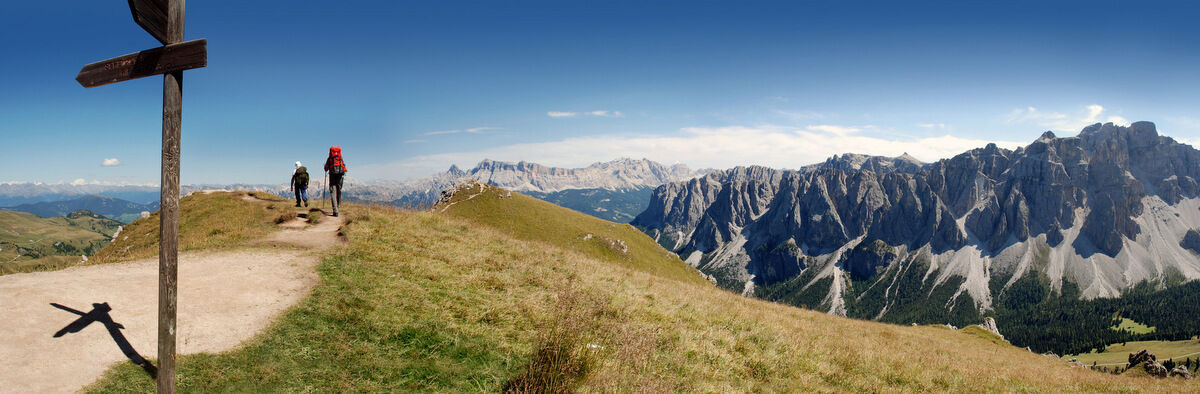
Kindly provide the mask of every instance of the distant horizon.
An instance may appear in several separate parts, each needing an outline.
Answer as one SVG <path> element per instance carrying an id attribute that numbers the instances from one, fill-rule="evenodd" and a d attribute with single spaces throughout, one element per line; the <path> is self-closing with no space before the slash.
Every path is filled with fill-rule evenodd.
<path id="1" fill-rule="evenodd" d="M 1200 28 L 1192 20 L 1200 5 L 1191 3 L 1030 1 L 996 3 L 786 2 L 524 2 L 516 4 L 463 1 L 415 3 L 376 1 L 354 3 L 306 2 L 288 5 L 197 2 L 188 5 L 186 38 L 208 40 L 209 67 L 188 72 L 185 78 L 181 177 L 184 184 L 285 183 L 295 161 L 319 168 L 329 146 L 342 146 L 352 178 L 399 180 L 417 178 L 487 158 L 573 168 L 618 157 L 640 157 L 705 169 L 747 164 L 794 169 L 843 152 L 890 156 L 906 151 L 926 163 L 993 142 L 1003 146 L 1024 145 L 1048 129 L 1065 136 L 1095 122 L 1155 121 L 1161 133 L 1183 142 L 1200 141 L 1200 76 L 1191 69 L 1200 62 Z M 0 130 L 10 163 L 22 163 L 21 169 L 0 174 L 0 181 L 158 183 L 162 83 L 155 77 L 85 90 L 72 79 L 84 64 L 160 45 L 133 23 L 125 3 L 79 3 L 65 8 L 53 2 L 14 3 L 0 20 L 0 51 L 22 60 L 0 63 Z"/>
<path id="2" fill-rule="evenodd" d="M 348 179 L 366 183 L 385 182 L 406 182 L 415 181 L 444 173 L 455 167 L 465 171 L 476 168 L 485 161 L 499 162 L 511 164 L 527 163 L 556 168 L 573 169 L 583 169 L 594 165 L 627 160 L 637 161 L 648 160 L 665 166 L 682 165 L 691 170 L 723 170 L 738 167 L 754 166 L 759 164 L 739 164 L 723 167 L 711 167 L 697 166 L 682 162 L 667 163 L 646 157 L 621 156 L 601 161 L 593 161 L 582 165 L 562 166 L 527 160 L 506 160 L 484 157 L 476 160 L 471 164 L 452 163 L 440 170 L 405 178 L 373 178 L 369 179 L 359 178 L 348 174 Z M 159 187 L 159 183 L 129 183 L 89 180 L 78 178 L 71 181 L 18 181 L 10 180 L 0 181 L 1 185 L 87 186 L 122 187 Z M 764 166 L 776 169 L 787 170 L 796 170 L 804 167 L 821 163 L 834 157 L 850 154 L 894 158 L 909 155 L 924 164 L 931 164 L 977 148 L 981 148 L 994 142 L 986 142 L 982 145 L 966 148 L 951 155 L 930 160 L 915 156 L 907 151 L 892 155 L 881 155 L 848 151 L 837 153 L 794 167 L 782 167 Z M 250 186 L 271 186 L 286 185 L 287 181 L 269 182 L 185 182 L 181 185 L 185 187 L 246 185 Z M 1024 147 L 1037 140 L 1033 138 L 1027 142 L 1011 142 L 1007 144 L 996 143 L 999 148 L 1013 150 Z M 1196 143 L 1167 135 L 1158 130 L 1159 135 L 1171 138 L 1178 143 L 1189 145 L 1196 150 Z M 1077 136 L 1078 132 L 1068 135 L 1058 132 L 1054 134 L 1058 138 L 1068 138 Z M 1127 127 L 1138 120 L 1125 124 L 1114 124 L 1118 126 Z M 1097 122 L 1091 124 L 1105 124 L 1113 122 Z M 1055 130 L 1045 130 L 1040 133 L 1053 132 Z M 317 168 L 315 173 L 322 173 Z"/>

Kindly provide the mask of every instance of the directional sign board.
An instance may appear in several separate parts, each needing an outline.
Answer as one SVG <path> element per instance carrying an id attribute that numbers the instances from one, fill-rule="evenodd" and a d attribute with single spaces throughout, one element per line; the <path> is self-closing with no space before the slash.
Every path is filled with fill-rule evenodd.
<path id="1" fill-rule="evenodd" d="M 167 0 L 127 0 L 135 22 L 164 45 L 169 44 L 167 33 L 168 20 L 167 19 L 168 10 L 167 5 Z"/>
<path id="2" fill-rule="evenodd" d="M 89 64 L 83 67 L 75 79 L 82 85 L 87 88 L 139 78 L 190 69 L 206 67 L 206 39 L 199 39 L 147 50 Z"/>

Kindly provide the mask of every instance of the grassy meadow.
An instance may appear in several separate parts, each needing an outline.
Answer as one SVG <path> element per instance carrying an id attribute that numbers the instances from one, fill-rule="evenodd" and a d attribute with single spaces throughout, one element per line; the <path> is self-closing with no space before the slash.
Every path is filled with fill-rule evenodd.
<path id="1" fill-rule="evenodd" d="M 1118 343 L 1107 346 L 1104 353 L 1094 352 L 1064 356 L 1065 359 L 1075 358 L 1086 365 L 1090 365 L 1094 362 L 1100 365 L 1125 365 L 1128 361 L 1128 355 L 1144 349 L 1154 353 L 1159 361 L 1163 361 L 1174 358 L 1179 359 L 1188 357 L 1200 359 L 1200 339 L 1194 338 L 1188 340 L 1166 341 L 1130 341 L 1123 344 Z"/>
<path id="2" fill-rule="evenodd" d="M 1145 334 L 1155 332 L 1155 327 L 1148 326 L 1146 325 L 1127 318 L 1121 317 L 1120 322 L 1117 326 L 1113 327 L 1114 330 L 1127 331 L 1133 334 Z"/>
<path id="3" fill-rule="evenodd" d="M 277 230 L 277 224 L 295 217 L 297 212 L 286 199 L 264 192 L 235 192 L 194 193 L 181 199 L 179 242 L 179 251 L 234 248 L 244 246 L 248 242 L 260 239 Z M 102 250 L 89 260 L 88 264 L 101 264 L 157 257 L 160 218 L 158 210 L 146 218 L 140 219 L 127 225 L 112 244 Z"/>
<path id="4" fill-rule="evenodd" d="M 29 213 L 0 210 L 0 274 L 60 269 L 81 262 L 81 255 L 92 255 L 106 246 L 109 242 L 109 238 L 120 224 L 115 221 L 87 216 L 41 218 Z"/>
<path id="5" fill-rule="evenodd" d="M 848 319 L 744 297 L 714 287 L 644 235 L 619 225 L 564 215 L 562 208 L 489 188 L 485 193 L 427 213 L 352 205 L 345 208 L 348 245 L 332 250 L 317 268 L 322 279 L 311 295 L 238 349 L 223 353 L 182 356 L 178 367 L 180 392 L 274 392 L 647 391 L 656 392 L 969 391 L 973 392 L 1198 391 L 1200 385 L 1176 380 L 1159 381 L 1108 375 L 1067 366 L 1064 362 L 1016 348 L 981 330 L 954 331 L 942 326 L 903 326 Z M 139 367 L 121 362 L 85 392 L 150 392 L 154 383 Z"/>

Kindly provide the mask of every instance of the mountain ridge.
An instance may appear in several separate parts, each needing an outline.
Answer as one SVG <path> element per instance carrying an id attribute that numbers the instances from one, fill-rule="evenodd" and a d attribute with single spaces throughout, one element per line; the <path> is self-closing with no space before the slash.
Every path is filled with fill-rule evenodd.
<path id="1" fill-rule="evenodd" d="M 29 203 L 0 209 L 14 211 L 31 213 L 40 217 L 66 216 L 78 210 L 86 210 L 126 224 L 140 217 L 142 212 L 150 213 L 158 210 L 158 201 L 142 204 L 96 194 L 88 194 L 73 199 L 56 201 L 46 201 L 34 203 Z"/>
<path id="2" fill-rule="evenodd" d="M 1158 134 L 1153 122 L 1136 122 L 1127 127 L 1099 123 L 1085 127 L 1078 136 L 1059 138 L 1049 131 L 1025 147 L 1009 150 L 992 144 L 922 166 L 914 172 L 810 167 L 799 170 L 778 170 L 762 167 L 739 167 L 657 187 L 647 210 L 631 222 L 702 270 L 716 276 L 722 286 L 749 294 L 765 291 L 757 287 L 804 279 L 794 287 L 810 292 L 808 305 L 842 315 L 864 299 L 883 298 L 871 311 L 858 311 L 861 316 L 878 319 L 900 306 L 891 286 L 911 269 L 924 273 L 917 284 L 928 293 L 949 285 L 949 296 L 938 301 L 952 312 L 962 299 L 978 313 L 991 310 L 993 298 L 1026 275 L 1046 275 L 1053 290 L 1060 292 L 1065 280 L 1079 284 L 1082 298 L 1115 297 L 1139 283 L 1177 275 L 1189 279 L 1200 278 L 1200 257 L 1179 246 L 1188 230 L 1200 227 L 1200 151 Z M 850 296 L 853 283 L 867 281 L 875 293 Z"/>

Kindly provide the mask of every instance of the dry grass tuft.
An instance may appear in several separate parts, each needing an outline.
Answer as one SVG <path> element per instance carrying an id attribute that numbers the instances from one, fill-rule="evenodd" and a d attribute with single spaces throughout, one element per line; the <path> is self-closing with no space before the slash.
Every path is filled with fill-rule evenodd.
<path id="1" fill-rule="evenodd" d="M 307 219 L 308 223 L 313 225 L 318 224 L 323 217 L 324 217 L 324 213 L 320 209 L 314 208 L 310 208 L 307 213 Z"/>
<path id="2" fill-rule="evenodd" d="M 558 295 L 554 310 L 549 313 L 550 319 L 537 325 L 538 338 L 531 359 L 522 372 L 506 383 L 502 391 L 522 393 L 555 393 L 574 392 L 578 386 L 596 366 L 598 351 L 603 347 L 595 343 L 598 335 L 597 330 L 602 324 L 607 301 L 595 293 L 581 290 L 570 281 Z"/>

